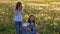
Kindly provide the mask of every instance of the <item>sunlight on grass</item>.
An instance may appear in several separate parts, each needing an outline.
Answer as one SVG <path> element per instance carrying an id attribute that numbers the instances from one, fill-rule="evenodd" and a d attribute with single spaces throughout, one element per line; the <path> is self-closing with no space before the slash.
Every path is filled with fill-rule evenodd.
<path id="1" fill-rule="evenodd" d="M 49 25 L 42 27 L 43 28 L 37 31 L 41 34 L 60 34 L 60 0 L 5 0 L 7 1 L 3 0 L 0 0 L 0 34 L 9 34 L 7 33 L 11 34 L 15 34 L 15 30 L 14 19 L 13 21 L 14 15 L 13 10 L 15 6 L 16 2 L 20 2 L 18 1 L 22 2 L 22 3 L 24 7 L 23 6 L 24 13 L 23 18 L 23 22 L 24 24 L 27 20 L 29 16 L 29 15 L 34 14 L 36 17 L 36 25 L 37 23 L 40 27 L 44 21 L 44 23 L 49 23 Z M 44 1 L 44 2 L 43 3 L 43 1 Z"/>

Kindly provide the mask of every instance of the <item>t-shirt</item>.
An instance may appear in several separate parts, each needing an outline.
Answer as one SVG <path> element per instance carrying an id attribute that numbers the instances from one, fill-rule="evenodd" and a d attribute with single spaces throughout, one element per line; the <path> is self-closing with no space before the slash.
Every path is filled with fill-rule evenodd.
<path id="1" fill-rule="evenodd" d="M 14 10 L 14 12 L 18 13 L 18 14 L 14 16 L 14 21 L 22 21 L 22 14 L 23 10 L 18 11 L 20 10 Z"/>
<path id="2" fill-rule="evenodd" d="M 30 24 L 26 22 L 26 23 L 23 24 L 23 27 L 26 27 L 30 25 Z M 31 25 L 33 24 L 32 22 Z M 36 24 L 35 26 L 37 26 Z"/>
<path id="3" fill-rule="evenodd" d="M 23 27 L 27 27 L 29 24 L 30 23 L 25 23 L 24 22 Z"/>

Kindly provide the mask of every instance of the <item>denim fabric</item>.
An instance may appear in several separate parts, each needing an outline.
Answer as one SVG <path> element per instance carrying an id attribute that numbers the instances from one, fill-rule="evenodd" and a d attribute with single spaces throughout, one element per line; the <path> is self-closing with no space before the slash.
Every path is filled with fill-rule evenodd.
<path id="1" fill-rule="evenodd" d="M 16 33 L 17 34 L 22 34 L 22 21 L 15 21 Z"/>
<path id="2" fill-rule="evenodd" d="M 33 30 L 29 31 L 29 33 L 27 34 L 36 34 L 37 30 Z M 35 27 L 35 25 L 33 24 L 29 25 L 28 28 L 30 28 L 30 29 Z"/>
<path id="3" fill-rule="evenodd" d="M 24 29 L 23 28 L 23 33 L 21 34 L 27 34 L 26 30 Z"/>

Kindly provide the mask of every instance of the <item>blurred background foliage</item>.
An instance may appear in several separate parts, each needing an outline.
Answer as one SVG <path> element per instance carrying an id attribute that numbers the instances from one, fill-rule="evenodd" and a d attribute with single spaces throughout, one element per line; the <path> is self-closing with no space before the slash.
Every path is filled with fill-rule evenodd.
<path id="1" fill-rule="evenodd" d="M 0 34 L 15 34 L 15 27 L 13 17 L 14 19 L 14 13 L 13 13 L 15 6 L 17 2 L 22 2 L 23 6 L 24 13 L 23 18 L 23 23 L 26 22 L 30 14 L 34 14 L 36 17 L 36 25 L 37 23 L 40 27 L 42 24 L 43 23 L 49 23 L 49 25 L 43 27 L 39 30 L 37 31 L 41 34 L 60 34 L 60 0 L 0 0 Z"/>

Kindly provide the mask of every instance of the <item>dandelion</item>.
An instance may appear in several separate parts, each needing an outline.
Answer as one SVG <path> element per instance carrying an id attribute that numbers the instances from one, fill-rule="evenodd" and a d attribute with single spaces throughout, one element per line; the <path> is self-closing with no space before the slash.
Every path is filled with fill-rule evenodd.
<path id="1" fill-rule="evenodd" d="M 26 15 L 24 16 L 27 18 L 30 16 Z"/>
<path id="2" fill-rule="evenodd" d="M 53 25 L 52 23 L 51 25 Z"/>
<path id="3" fill-rule="evenodd" d="M 8 13 L 7 14 L 8 16 Z"/>
<path id="4" fill-rule="evenodd" d="M 41 14 L 41 16 L 44 16 L 44 14 Z"/>
<path id="5" fill-rule="evenodd" d="M 56 21 L 55 23 L 54 21 L 54 25 L 57 25 Z"/>
<path id="6" fill-rule="evenodd" d="M 59 18 L 55 18 L 55 20 L 59 20 Z"/>
<path id="7" fill-rule="evenodd" d="M 51 17 L 49 16 L 46 18 L 51 19 Z"/>
<path id="8" fill-rule="evenodd" d="M 1 12 L 3 14 L 6 12 Z"/>

